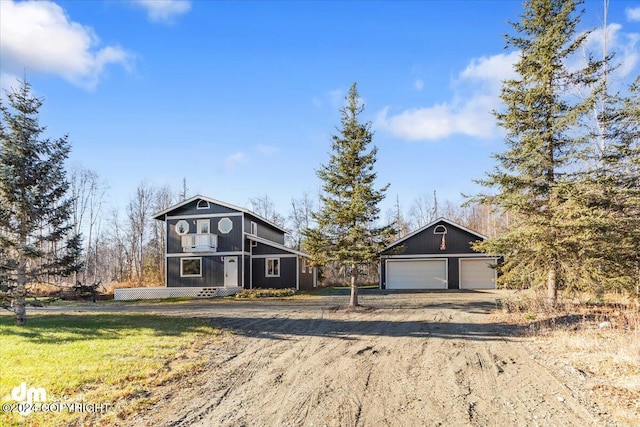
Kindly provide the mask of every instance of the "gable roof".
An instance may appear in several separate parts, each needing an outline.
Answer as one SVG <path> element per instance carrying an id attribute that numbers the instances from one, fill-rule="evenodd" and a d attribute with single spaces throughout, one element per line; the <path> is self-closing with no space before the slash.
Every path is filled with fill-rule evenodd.
<path id="1" fill-rule="evenodd" d="M 213 204 L 215 204 L 234 210 L 250 215 L 264 222 L 282 232 L 288 235 L 288 231 L 282 227 L 266 219 L 247 209 L 201 195 L 196 195 L 152 215 L 153 219 L 164 221 L 163 216 L 174 210 L 197 200 L 203 200 Z"/>
<path id="2" fill-rule="evenodd" d="M 294 254 L 308 258 L 311 258 L 309 254 L 299 251 L 293 249 L 278 243 L 247 233 L 245 233 L 245 237 L 253 241 L 260 243 Z"/>
<path id="3" fill-rule="evenodd" d="M 383 252 L 414 236 L 431 227 L 441 222 L 443 222 L 460 229 L 473 235 L 483 240 L 487 239 L 488 237 L 454 222 L 443 217 L 441 217 L 414 231 L 395 241 L 389 245 L 384 249 L 380 252 Z"/>

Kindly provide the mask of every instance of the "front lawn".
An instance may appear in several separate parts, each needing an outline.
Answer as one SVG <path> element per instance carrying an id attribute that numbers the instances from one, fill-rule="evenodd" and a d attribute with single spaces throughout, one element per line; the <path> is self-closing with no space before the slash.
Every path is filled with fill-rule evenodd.
<path id="1" fill-rule="evenodd" d="M 56 413 L 33 413 L 23 416 L 14 413 L 0 412 L 0 426 L 23 425 L 55 426 L 73 423 L 89 424 L 121 418 L 152 403 L 148 396 L 151 389 L 181 376 L 187 371 L 196 370 L 205 363 L 197 356 L 197 350 L 217 339 L 219 332 L 205 319 L 188 319 L 140 314 L 80 314 L 33 315 L 28 318 L 26 327 L 16 327 L 14 316 L 0 316 L 0 394 L 4 409 L 11 408 L 6 403 L 16 403 L 11 397 L 12 389 L 26 382 L 26 387 L 43 388 L 46 392 L 48 402 L 71 403 L 108 404 L 108 409 L 102 414 L 60 412 Z"/>

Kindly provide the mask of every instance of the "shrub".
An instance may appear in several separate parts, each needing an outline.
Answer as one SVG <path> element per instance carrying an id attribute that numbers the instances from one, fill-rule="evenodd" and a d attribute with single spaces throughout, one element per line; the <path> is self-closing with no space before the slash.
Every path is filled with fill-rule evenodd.
<path id="1" fill-rule="evenodd" d="M 243 290 L 235 294 L 235 297 L 239 299 L 254 298 L 287 297 L 295 295 L 296 291 L 292 288 L 286 288 L 284 289 L 257 289 Z"/>

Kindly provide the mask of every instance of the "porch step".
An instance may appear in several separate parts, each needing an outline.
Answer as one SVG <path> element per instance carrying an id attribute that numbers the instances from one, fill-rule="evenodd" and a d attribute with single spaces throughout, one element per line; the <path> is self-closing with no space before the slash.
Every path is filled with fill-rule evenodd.
<path id="1" fill-rule="evenodd" d="M 212 298 L 218 296 L 219 296 L 217 288 L 210 287 L 212 288 L 202 288 L 200 292 L 196 295 L 196 298 Z"/>

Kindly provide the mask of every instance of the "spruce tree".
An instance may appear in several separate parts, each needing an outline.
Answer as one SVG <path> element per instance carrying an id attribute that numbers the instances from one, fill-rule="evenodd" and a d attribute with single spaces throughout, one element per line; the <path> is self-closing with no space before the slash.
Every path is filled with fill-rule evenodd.
<path id="1" fill-rule="evenodd" d="M 601 261 L 601 269 L 605 275 L 602 281 L 607 289 L 623 290 L 640 294 L 640 77 L 631 85 L 628 96 L 611 96 L 610 108 L 604 110 L 600 121 L 607 141 L 607 148 L 602 157 L 602 163 L 595 173 L 595 179 L 587 185 L 591 189 L 591 211 L 599 213 L 599 218 L 603 225 L 603 232 L 596 236 L 592 251 Z"/>
<path id="2" fill-rule="evenodd" d="M 494 112 L 499 125 L 506 130 L 506 151 L 494 156 L 499 164 L 480 183 L 494 191 L 476 197 L 479 201 L 497 206 L 510 214 L 512 220 L 511 225 L 504 235 L 489 239 L 477 246 L 481 250 L 505 256 L 505 262 L 501 267 L 502 274 L 499 280 L 505 285 L 526 286 L 546 284 L 548 300 L 555 304 L 558 286 L 562 286 L 565 275 L 574 264 L 566 261 L 575 258 L 575 249 L 569 243 L 571 232 L 566 223 L 566 203 L 572 191 L 571 184 L 577 157 L 585 141 L 574 134 L 575 126 L 588 109 L 592 99 L 571 103 L 568 91 L 580 85 L 592 84 L 599 64 L 591 61 L 583 69 L 571 70 L 567 67 L 567 61 L 583 44 L 588 33 L 575 34 L 580 15 L 575 13 L 579 2 L 571 0 L 527 0 L 524 5 L 524 12 L 520 22 L 512 23 L 516 35 L 506 35 L 507 46 L 520 50 L 521 56 L 515 67 L 518 77 L 504 82 L 500 96 L 504 104 L 504 111 Z"/>
<path id="3" fill-rule="evenodd" d="M 305 231 L 305 249 L 311 253 L 317 263 L 336 261 L 349 271 L 351 292 L 350 307 L 358 306 L 357 288 L 358 266 L 376 261 L 380 252 L 395 233 L 392 226 L 378 226 L 380 212 L 379 203 L 384 199 L 388 184 L 379 189 L 375 188 L 376 173 L 374 168 L 378 148 L 374 146 L 370 148 L 373 136 L 370 122 L 361 123 L 358 118 L 365 108 L 360 102 L 356 83 L 353 83 L 346 98 L 346 104 L 341 110 L 341 127 L 336 135 L 332 136 L 332 150 L 328 163 L 317 170 L 317 176 L 323 181 L 320 210 L 312 215 L 317 227 Z"/>
<path id="4" fill-rule="evenodd" d="M 6 92 L 10 108 L 0 102 L 2 117 L 0 124 L 0 249 L 0 268 L 11 289 L 10 293 L 18 326 L 26 323 L 26 304 L 27 288 L 29 284 L 46 282 L 51 276 L 70 275 L 80 267 L 77 261 L 80 249 L 80 237 L 71 235 L 72 226 L 69 221 L 71 213 L 71 200 L 68 196 L 68 184 L 64 167 L 70 148 L 67 136 L 56 139 L 43 138 L 44 127 L 39 125 L 38 114 L 43 101 L 32 94 L 30 84 L 24 80 L 19 88 Z"/>

